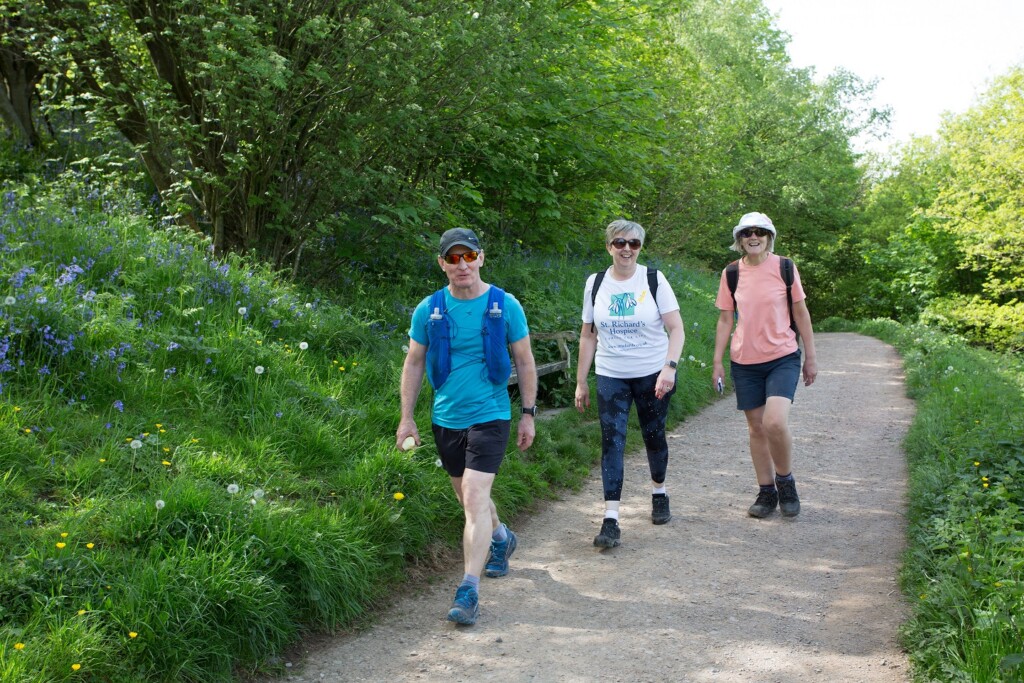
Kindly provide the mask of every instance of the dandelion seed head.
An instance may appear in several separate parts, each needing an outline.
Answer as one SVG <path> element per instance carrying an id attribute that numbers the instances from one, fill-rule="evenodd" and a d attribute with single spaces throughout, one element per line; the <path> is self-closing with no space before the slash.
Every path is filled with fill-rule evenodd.
<path id="1" fill-rule="evenodd" d="M 260 365 L 256 366 L 254 370 L 257 375 L 262 375 L 265 371 L 265 370 L 264 366 Z"/>
<path id="2" fill-rule="evenodd" d="M 15 297 L 9 295 L 5 297 L 4 301 L 5 305 L 12 305 L 16 303 L 16 301 Z"/>
<path id="3" fill-rule="evenodd" d="M 240 489 L 238 485 L 234 483 L 227 485 L 227 492 L 233 495 L 238 493 Z"/>
<path id="4" fill-rule="evenodd" d="M 254 490 L 252 495 L 254 499 L 258 500 L 262 499 L 265 495 L 265 493 L 263 489 L 257 489 L 255 490 Z"/>
<path id="5" fill-rule="evenodd" d="M 307 350 L 308 348 L 308 343 L 304 341 L 301 341 L 299 345 L 300 350 Z"/>
<path id="6" fill-rule="evenodd" d="M 242 316 L 245 316 L 248 312 L 246 307 L 241 307 L 239 308 L 238 309 L 238 314 Z"/>
<path id="7" fill-rule="evenodd" d="M 142 442 L 138 439 L 133 439 L 130 443 L 130 447 L 134 450 L 136 450 L 142 447 Z"/>

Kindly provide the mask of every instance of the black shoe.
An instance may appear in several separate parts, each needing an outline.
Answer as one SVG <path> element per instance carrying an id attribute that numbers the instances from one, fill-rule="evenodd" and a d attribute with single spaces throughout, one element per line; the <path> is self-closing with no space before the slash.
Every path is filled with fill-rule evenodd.
<path id="1" fill-rule="evenodd" d="M 617 520 L 610 518 L 604 518 L 600 532 L 594 539 L 593 546 L 604 548 L 613 548 L 620 545 L 620 529 Z"/>
<path id="2" fill-rule="evenodd" d="M 795 480 L 791 479 L 787 480 L 782 480 L 776 479 L 776 486 L 778 490 L 779 505 L 782 515 L 786 517 L 793 517 L 799 514 L 800 510 L 800 503 L 795 484 Z"/>
<path id="3" fill-rule="evenodd" d="M 656 525 L 666 524 L 671 518 L 671 514 L 669 506 L 669 497 L 665 494 L 653 494 L 652 499 L 652 522 Z"/>
<path id="4" fill-rule="evenodd" d="M 769 516 L 779 504 L 779 493 L 775 490 L 761 490 L 758 495 L 754 503 L 748 510 L 748 514 L 753 517 L 762 518 Z"/>

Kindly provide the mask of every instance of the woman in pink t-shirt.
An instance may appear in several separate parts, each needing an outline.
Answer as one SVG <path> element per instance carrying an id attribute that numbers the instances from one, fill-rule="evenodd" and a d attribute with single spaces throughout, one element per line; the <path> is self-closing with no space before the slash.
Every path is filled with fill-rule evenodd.
<path id="1" fill-rule="evenodd" d="M 737 396 L 737 408 L 744 411 L 747 419 L 751 457 L 760 489 L 755 502 L 748 510 L 749 515 L 760 518 L 769 516 L 778 505 L 784 516 L 796 516 L 801 509 L 792 471 L 792 439 L 788 423 L 789 413 L 801 372 L 801 355 L 803 359 L 802 373 L 805 386 L 810 386 L 816 378 L 817 366 L 811 319 L 805 301 L 805 296 L 796 266 L 792 266 L 792 320 L 787 299 L 787 285 L 782 272 L 783 259 L 773 253 L 776 230 L 770 218 L 763 213 L 753 212 L 744 215 L 733 229 L 734 242 L 731 248 L 744 254 L 737 262 L 738 276 L 734 293 L 730 291 L 727 269 L 723 270 L 716 302 L 720 315 L 717 325 L 713 365 L 713 381 L 720 392 L 724 385 L 723 357 L 735 320 L 736 328 L 730 345 L 731 375 Z M 803 341 L 802 354 L 791 319 Z"/>

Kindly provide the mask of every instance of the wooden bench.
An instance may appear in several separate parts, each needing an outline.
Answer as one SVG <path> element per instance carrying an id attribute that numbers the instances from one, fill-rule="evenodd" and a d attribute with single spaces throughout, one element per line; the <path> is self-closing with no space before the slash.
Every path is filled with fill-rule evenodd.
<path id="1" fill-rule="evenodd" d="M 544 375 L 560 371 L 564 371 L 568 377 L 571 364 L 571 356 L 569 342 L 575 342 L 578 333 L 574 331 L 562 331 L 560 332 L 531 334 L 531 341 L 538 340 L 552 340 L 556 341 L 561 358 L 558 360 L 538 365 L 536 369 L 538 378 Z M 513 363 L 512 373 L 508 381 L 509 386 L 517 384 L 518 380 L 517 371 Z"/>

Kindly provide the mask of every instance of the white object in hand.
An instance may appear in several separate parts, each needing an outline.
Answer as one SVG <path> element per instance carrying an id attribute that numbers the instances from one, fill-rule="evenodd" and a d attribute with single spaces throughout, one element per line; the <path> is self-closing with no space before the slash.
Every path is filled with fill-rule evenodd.
<path id="1" fill-rule="evenodd" d="M 408 451 L 414 449 L 416 445 L 415 440 L 413 436 L 408 436 L 402 443 L 402 451 Z"/>

